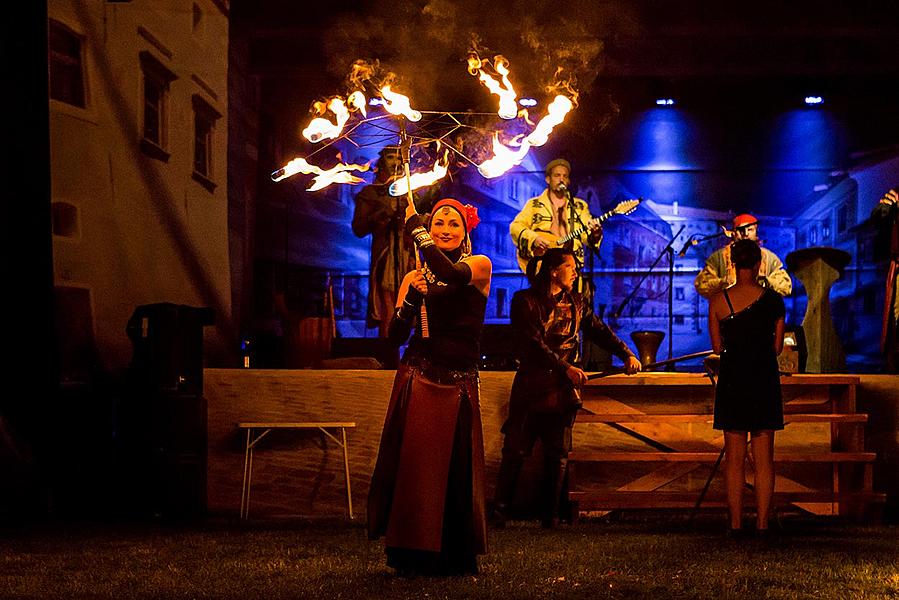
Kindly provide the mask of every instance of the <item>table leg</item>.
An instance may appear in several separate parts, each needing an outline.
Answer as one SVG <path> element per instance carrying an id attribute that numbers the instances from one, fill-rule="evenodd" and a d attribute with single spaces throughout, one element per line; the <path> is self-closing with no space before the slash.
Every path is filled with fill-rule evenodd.
<path id="1" fill-rule="evenodd" d="M 348 458 L 348 448 L 345 428 L 341 427 L 342 439 L 342 444 L 345 472 L 345 477 L 347 500 L 349 518 L 354 520 L 353 505 L 352 507 L 351 489 L 350 476 Z"/>
<path id="2" fill-rule="evenodd" d="M 247 435 L 243 479 L 241 495 L 240 518 L 245 520 L 248 516 L 250 491 L 251 485 L 252 468 L 253 450 L 252 429 L 247 429 Z"/>

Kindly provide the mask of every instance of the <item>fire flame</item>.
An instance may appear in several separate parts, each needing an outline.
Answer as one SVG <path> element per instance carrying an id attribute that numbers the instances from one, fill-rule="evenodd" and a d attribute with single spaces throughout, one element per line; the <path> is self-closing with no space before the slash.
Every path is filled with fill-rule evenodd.
<path id="1" fill-rule="evenodd" d="M 410 104 L 410 100 L 407 96 L 392 91 L 390 85 L 385 85 L 380 90 L 384 100 L 384 106 L 387 111 L 392 114 L 405 116 L 409 121 L 416 122 L 422 119 L 422 113 L 411 108 Z"/>
<path id="2" fill-rule="evenodd" d="M 478 75 L 480 80 L 488 89 L 492 93 L 499 97 L 498 115 L 504 119 L 514 119 L 518 114 L 518 109 L 516 101 L 517 95 L 509 79 L 508 60 L 500 54 L 494 58 L 494 69 L 501 77 L 501 82 L 484 71 L 483 67 L 490 64 L 488 59 L 481 59 L 473 52 L 468 58 L 469 72 L 473 75 Z"/>
<path id="3" fill-rule="evenodd" d="M 448 165 L 447 157 L 445 153 L 443 164 L 439 161 L 436 162 L 432 170 L 428 172 L 421 172 L 412 174 L 409 179 L 411 182 L 411 189 L 414 190 L 430 185 L 446 176 Z M 401 196 L 408 193 L 407 179 L 402 177 L 390 184 L 388 191 L 391 196 Z"/>
<path id="4" fill-rule="evenodd" d="M 304 158 L 300 157 L 291 161 L 285 166 L 271 174 L 272 181 L 277 182 L 299 173 L 314 174 L 313 184 L 307 191 L 317 191 L 333 183 L 340 183 L 355 184 L 365 181 L 349 172 L 352 171 L 367 172 L 370 164 L 347 164 L 341 163 L 330 169 L 324 170 L 307 162 Z"/>
<path id="5" fill-rule="evenodd" d="M 330 110 L 336 117 L 336 122 L 334 123 L 322 117 L 315 117 L 302 132 L 303 136 L 313 144 L 326 139 L 336 139 L 341 133 L 344 126 L 349 118 L 349 112 L 343 100 L 338 97 L 333 97 L 327 105 L 327 110 Z M 323 103 L 318 102 L 313 106 L 323 114 Z"/>
<path id="6" fill-rule="evenodd" d="M 493 147 L 494 156 L 478 166 L 479 173 L 486 178 L 496 178 L 522 162 L 531 147 L 544 145 L 555 126 L 561 123 L 573 106 L 572 101 L 566 96 L 558 95 L 548 107 L 548 114 L 541 119 L 533 131 L 521 141 L 516 140 L 509 144 L 513 146 L 518 144 L 517 150 L 499 142 L 498 134 L 494 134 Z"/>
<path id="7" fill-rule="evenodd" d="M 533 146 L 543 146 L 547 141 L 549 135 L 555 127 L 563 121 L 567 113 L 571 111 L 573 104 L 569 98 L 563 95 L 558 95 L 550 104 L 548 108 L 548 114 L 540 120 L 532 133 L 527 136 L 527 141 Z"/>
<path id="8" fill-rule="evenodd" d="M 350 106 L 358 110 L 362 113 L 363 117 L 367 117 L 367 112 L 366 107 L 367 101 L 365 96 L 363 92 L 358 90 L 349 95 L 347 102 Z"/>
<path id="9" fill-rule="evenodd" d="M 562 80 L 562 70 L 557 71 L 554 84 L 543 90 L 549 94 L 556 94 L 545 115 L 534 125 L 526 109 L 518 107 L 517 94 L 509 79 L 509 61 L 501 55 L 496 55 L 492 60 L 479 58 L 477 50 L 472 50 L 468 58 L 468 72 L 479 79 L 490 92 L 499 98 L 498 116 L 508 120 L 518 118 L 533 129 L 526 135 L 519 135 L 504 143 L 500 142 L 500 131 L 493 134 L 493 156 L 478 166 L 479 173 L 486 178 L 495 178 L 522 162 L 532 147 L 544 145 L 555 127 L 562 123 L 566 116 L 578 103 L 574 79 Z M 340 138 L 352 112 L 358 111 L 366 118 L 368 101 L 362 89 L 365 83 L 372 81 L 379 67 L 377 62 L 355 61 L 350 79 L 351 89 L 357 89 L 344 98 L 338 96 L 314 103 L 314 117 L 301 134 L 312 143 Z M 297 173 L 314 174 L 313 183 L 308 191 L 320 190 L 333 183 L 362 183 L 362 179 L 351 171 L 366 172 L 369 164 L 340 164 L 326 171 L 309 163 L 303 158 L 297 158 L 270 175 L 276 183 Z M 392 115 L 401 115 L 412 122 L 419 122 L 423 113 L 412 108 L 410 98 L 391 89 L 396 77 L 390 74 L 378 83 L 381 98 L 372 98 L 372 104 L 379 103 Z M 429 185 L 446 176 L 448 169 L 448 152 L 436 161 L 430 171 L 415 173 L 409 177 L 396 180 L 389 186 L 389 193 L 394 196 L 401 196 L 413 190 Z M 327 112 L 332 113 L 333 119 L 325 118 Z"/>
<path id="10" fill-rule="evenodd" d="M 521 163 L 527 154 L 531 146 L 529 142 L 525 139 L 517 150 L 513 150 L 499 142 L 498 134 L 494 134 L 493 145 L 494 156 L 478 166 L 478 170 L 482 176 L 488 179 L 498 177 L 513 167 Z"/>

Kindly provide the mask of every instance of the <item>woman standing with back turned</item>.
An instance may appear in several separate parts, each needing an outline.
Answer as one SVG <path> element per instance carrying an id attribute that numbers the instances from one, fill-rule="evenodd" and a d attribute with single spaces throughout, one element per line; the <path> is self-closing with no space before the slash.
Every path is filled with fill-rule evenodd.
<path id="1" fill-rule="evenodd" d="M 754 486 L 757 506 L 757 530 L 760 536 L 766 536 L 774 487 L 774 431 L 783 429 L 783 407 L 777 358 L 783 347 L 785 306 L 782 297 L 769 288 L 764 288 L 756 282 L 761 259 L 760 248 L 754 240 L 744 239 L 733 243 L 731 257 L 736 268 L 736 283 L 710 299 L 709 316 L 709 329 L 713 350 L 721 355 L 720 372 L 716 389 L 713 428 L 724 431 L 726 459 L 725 473 L 730 521 L 730 535 L 737 536 L 742 528 L 742 497 L 745 480 L 744 468 L 747 448 L 747 434 L 751 432 L 751 446 L 755 468 Z"/>

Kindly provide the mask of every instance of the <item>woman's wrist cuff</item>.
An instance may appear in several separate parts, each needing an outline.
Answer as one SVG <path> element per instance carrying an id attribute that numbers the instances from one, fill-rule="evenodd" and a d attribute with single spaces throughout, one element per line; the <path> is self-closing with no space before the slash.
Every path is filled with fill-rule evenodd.
<path id="1" fill-rule="evenodd" d="M 427 231 L 422 227 L 418 227 L 411 232 L 415 244 L 420 248 L 426 248 L 435 244 L 435 243 Z"/>

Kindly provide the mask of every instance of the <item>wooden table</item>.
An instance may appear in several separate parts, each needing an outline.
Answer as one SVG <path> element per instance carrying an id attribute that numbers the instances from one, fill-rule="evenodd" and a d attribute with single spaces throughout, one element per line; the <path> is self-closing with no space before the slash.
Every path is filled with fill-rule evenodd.
<path id="1" fill-rule="evenodd" d="M 274 430 L 296 430 L 317 429 L 340 446 L 343 454 L 348 517 L 354 519 L 352 502 L 349 466 L 347 450 L 346 428 L 356 428 L 356 422 L 242 422 L 237 424 L 238 429 L 246 430 L 246 438 L 245 457 L 241 497 L 240 518 L 244 519 L 248 518 L 250 494 L 252 482 L 252 467 L 254 450 L 261 440 L 269 433 Z M 339 430 L 340 438 L 336 437 L 330 430 Z"/>

